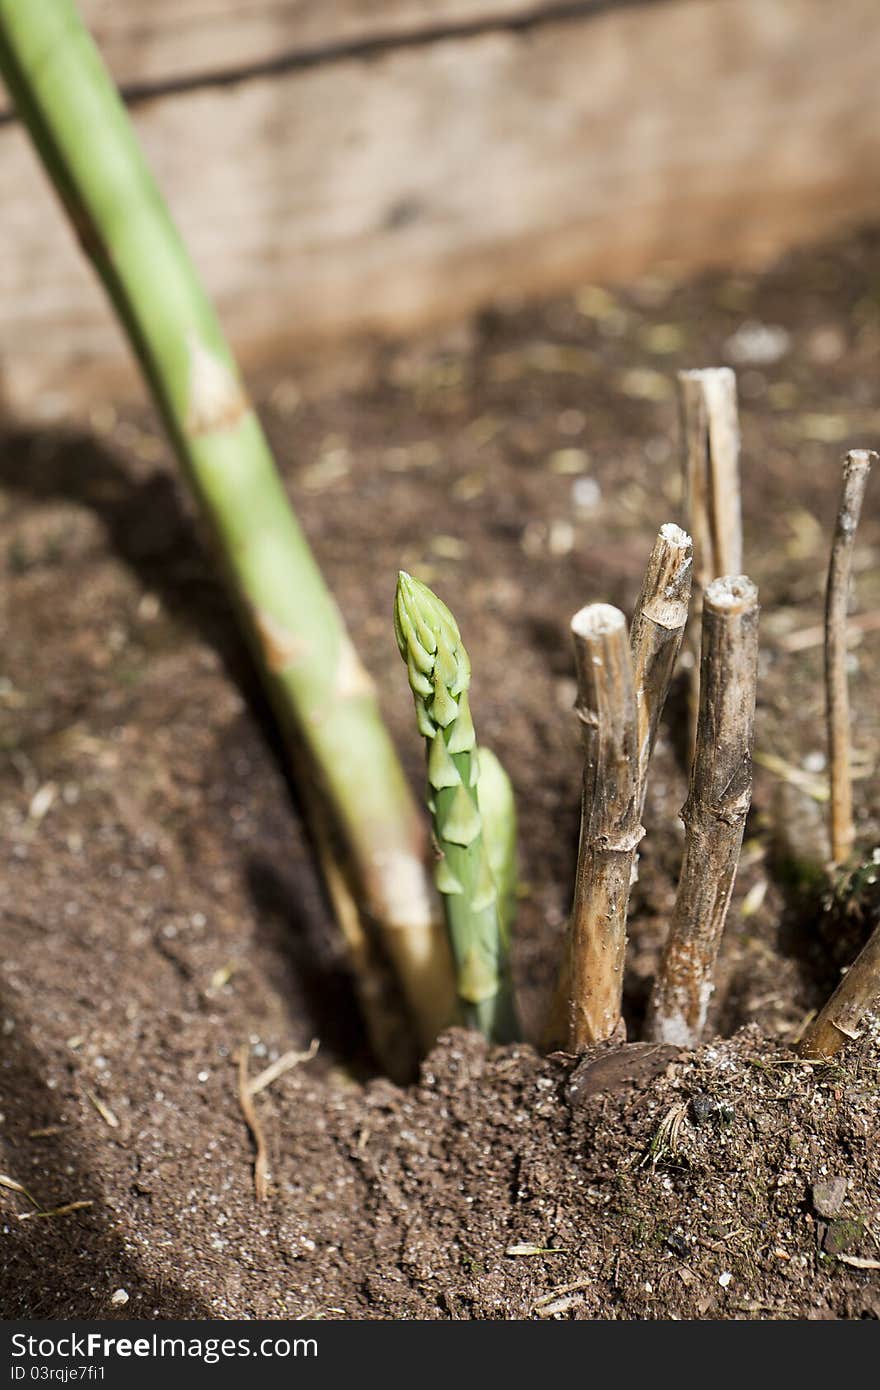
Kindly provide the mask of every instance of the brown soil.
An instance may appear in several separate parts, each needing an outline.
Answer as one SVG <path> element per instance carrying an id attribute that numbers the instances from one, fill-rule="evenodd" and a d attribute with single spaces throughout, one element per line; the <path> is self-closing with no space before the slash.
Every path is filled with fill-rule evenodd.
<path id="1" fill-rule="evenodd" d="M 445 1037 L 409 1091 L 373 1075 L 345 968 L 254 679 L 155 424 L 147 415 L 96 407 L 91 433 L 11 432 L 0 451 L 4 642 L 0 740 L 4 840 L 0 1170 L 47 1208 L 91 1205 L 31 1219 L 27 1196 L 2 1186 L 2 1310 L 6 1316 L 465 1318 L 876 1317 L 880 1311 L 879 1033 L 872 1028 L 837 1066 L 814 1069 L 796 1061 L 790 1043 L 854 952 L 869 913 L 830 930 L 818 899 L 815 861 L 824 854 L 819 804 L 799 787 L 821 788 L 821 649 L 815 638 L 841 451 L 880 444 L 880 236 L 872 234 L 790 259 L 762 277 L 714 277 L 681 287 L 654 278 L 612 295 L 592 287 L 537 308 L 506 303 L 444 338 L 370 350 L 355 380 L 306 398 L 281 374 L 257 390 L 297 508 L 373 674 L 386 673 L 385 708 L 415 784 L 422 759 L 388 617 L 396 570 L 403 564 L 431 582 L 454 607 L 475 660 L 473 703 L 482 739 L 500 752 L 519 793 L 524 891 L 515 966 L 528 1036 L 535 1036 L 557 960 L 576 852 L 579 771 L 567 622 L 591 598 L 631 606 L 656 528 L 680 515 L 674 368 L 740 359 L 748 570 L 761 585 L 764 617 L 755 799 L 710 1022 L 715 1040 L 693 1055 L 632 1050 L 586 1074 L 523 1045 L 494 1051 L 459 1031 Z M 683 702 L 677 695 L 658 751 L 633 917 L 626 1004 L 631 1037 L 636 1037 L 670 906 L 681 845 Z M 236 1098 L 235 1052 L 249 1041 L 251 1072 L 316 1036 L 321 1050 L 256 1099 L 269 1141 L 272 1179 L 267 1202 L 254 1200 L 252 1145 Z M 876 632 L 854 649 L 859 832 L 867 850 L 878 841 Z M 880 600 L 880 515 L 874 490 L 858 539 L 858 610 L 876 614 Z"/>

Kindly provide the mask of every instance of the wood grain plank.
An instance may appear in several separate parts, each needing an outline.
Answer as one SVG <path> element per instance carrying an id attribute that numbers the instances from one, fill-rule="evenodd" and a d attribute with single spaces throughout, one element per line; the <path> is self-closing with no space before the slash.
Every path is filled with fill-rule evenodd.
<path id="1" fill-rule="evenodd" d="M 784 246 L 880 210 L 880 189 L 864 173 L 880 163 L 880 30 L 871 22 L 875 0 L 737 0 L 671 0 L 662 6 L 612 12 L 578 24 L 551 24 L 524 35 L 501 33 L 395 51 L 369 63 L 354 62 L 165 98 L 137 107 L 135 120 L 152 164 L 244 361 L 252 364 L 291 347 L 375 330 L 393 333 L 460 314 L 500 292 L 540 293 L 588 278 L 622 278 L 651 267 L 762 260 Z M 62 409 L 100 383 L 130 384 L 118 333 L 36 168 L 20 129 L 0 129 L 0 190 L 4 211 L 4 255 L 0 262 L 0 358 L 6 395 L 18 408 Z"/>
<path id="2" fill-rule="evenodd" d="M 560 9 L 559 0 L 252 0 L 79 0 L 81 11 L 119 83 L 137 88 L 232 71 L 243 72 L 290 55 L 325 51 L 382 38 L 392 41 L 449 28 L 497 23 Z"/>

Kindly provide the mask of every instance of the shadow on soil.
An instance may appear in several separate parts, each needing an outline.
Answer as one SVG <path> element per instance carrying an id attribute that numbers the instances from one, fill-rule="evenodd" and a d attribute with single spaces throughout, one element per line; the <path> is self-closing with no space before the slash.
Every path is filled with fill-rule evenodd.
<path id="1" fill-rule="evenodd" d="M 39 501 L 67 500 L 90 510 L 103 525 L 111 548 L 145 589 L 158 595 L 165 612 L 198 636 L 219 655 L 228 679 L 241 691 L 266 750 L 281 771 L 291 801 L 298 816 L 300 808 L 281 738 L 227 596 L 217 580 L 202 533 L 174 476 L 160 468 L 131 467 L 88 433 L 57 433 L 21 430 L 5 434 L 0 455 L 0 489 Z M 252 859 L 243 869 L 247 889 L 255 906 L 261 940 L 282 962 L 298 1012 L 303 1001 L 328 1053 L 334 1053 L 357 1073 L 374 1070 L 365 1052 L 354 993 L 330 925 L 332 918 L 314 881 L 307 885 L 274 866 L 285 861 L 283 848 L 278 856 Z M 315 911 L 307 910 L 307 901 L 314 901 Z"/>
<path id="2" fill-rule="evenodd" d="M 144 1276 L 137 1261 L 127 1252 L 113 1215 L 103 1204 L 100 1190 L 59 1098 L 45 1083 L 46 1067 L 39 1051 L 17 1023 L 9 996 L 0 997 L 0 1006 L 7 1028 L 0 1065 L 0 1103 L 4 1112 L 2 1165 L 7 1177 L 22 1184 L 47 1213 L 75 1202 L 92 1204 L 58 1215 L 40 1216 L 26 1196 L 7 1189 L 1 1194 L 4 1213 L 3 1263 L 0 1272 L 0 1304 L 5 1318 L 58 1319 L 75 1317 L 197 1319 L 211 1317 L 210 1311 L 171 1279 L 158 1281 Z M 115 1291 L 122 1288 L 130 1299 L 122 1306 L 110 1302 Z"/>
<path id="3" fill-rule="evenodd" d="M 320 1037 L 323 1054 L 340 1059 L 355 1074 L 363 1078 L 375 1074 L 375 1067 L 366 1051 L 357 1001 L 349 972 L 342 957 L 342 946 L 331 933 L 328 915 L 309 912 L 302 904 L 302 886 L 296 875 L 279 870 L 269 857 L 253 856 L 247 863 L 245 871 L 249 894 L 255 906 L 258 936 L 281 963 L 286 979 L 282 983 L 286 997 L 298 1000 L 297 1023 L 302 1026 L 304 1014 L 309 1034 Z M 290 929 L 295 914 L 296 930 Z"/>
<path id="4" fill-rule="evenodd" d="M 225 594 L 216 581 L 199 532 L 173 476 L 157 467 L 144 476 L 134 476 L 117 455 L 86 433 L 47 433 L 21 430 L 4 435 L 0 463 L 0 487 L 10 493 L 20 493 L 36 501 L 67 501 L 89 509 L 101 521 L 112 549 L 148 590 L 158 595 L 166 612 L 192 629 L 219 654 L 231 679 L 242 689 L 249 702 L 261 697 L 257 681 Z M 256 706 L 261 722 L 266 718 L 265 706 Z"/>

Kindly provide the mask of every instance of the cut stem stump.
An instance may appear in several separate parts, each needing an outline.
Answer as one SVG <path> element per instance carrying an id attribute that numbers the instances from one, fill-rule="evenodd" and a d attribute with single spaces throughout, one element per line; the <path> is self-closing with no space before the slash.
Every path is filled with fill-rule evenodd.
<path id="1" fill-rule="evenodd" d="M 695 581 L 702 593 L 717 576 L 738 574 L 742 565 L 742 536 L 739 461 L 740 441 L 735 373 L 729 367 L 682 371 L 678 374 L 679 394 L 684 446 L 685 496 L 694 548 Z"/>
<path id="2" fill-rule="evenodd" d="M 689 647 L 691 656 L 691 748 L 695 740 L 699 697 L 699 638 L 702 597 L 711 582 L 720 576 L 739 574 L 742 568 L 742 535 L 739 457 L 740 444 L 735 373 L 727 367 L 683 371 L 678 374 L 679 400 L 683 446 L 684 487 L 687 523 L 693 538 L 694 570 L 693 617 L 690 629 Z"/>
<path id="3" fill-rule="evenodd" d="M 634 613 L 630 636 L 637 718 L 638 744 L 638 805 L 640 818 L 644 807 L 649 766 L 661 713 L 665 703 L 687 620 L 693 573 L 693 544 L 690 536 L 675 524 L 667 522 L 661 529 L 651 555 Z"/>
<path id="4" fill-rule="evenodd" d="M 806 1031 L 799 1045 L 800 1054 L 811 1060 L 820 1060 L 833 1057 L 847 1042 L 858 1038 L 861 1024 L 866 1014 L 880 1005 L 880 926 L 878 926 L 824 1007 Z"/>
<path id="5" fill-rule="evenodd" d="M 831 551 L 826 592 L 825 625 L 825 661 L 826 711 L 830 785 L 830 844 L 832 861 L 836 866 L 845 863 L 851 853 L 855 836 L 853 819 L 850 714 L 847 669 L 847 613 L 855 536 L 871 466 L 877 455 L 870 451 L 856 450 L 847 454 L 843 466 L 842 488 Z"/>
<path id="6" fill-rule="evenodd" d="M 569 942 L 569 972 L 568 1051 L 574 1053 L 611 1037 L 620 1026 L 627 910 L 635 853 L 643 833 L 639 818 L 639 767 L 636 705 L 626 621 L 619 609 L 596 603 L 579 611 L 572 621 L 578 688 L 577 712 L 583 731 L 584 765 L 580 843 Z"/>
<path id="7" fill-rule="evenodd" d="M 747 577 L 725 577 L 710 584 L 704 597 L 700 697 L 696 744 L 687 800 L 681 814 L 686 828 L 683 861 L 669 935 L 652 996 L 649 1020 L 649 1034 L 654 1041 L 686 1046 L 696 1045 L 702 1031 L 713 986 L 712 976 L 733 887 L 751 795 L 751 752 L 756 694 L 758 619 L 757 588 Z"/>
<path id="8" fill-rule="evenodd" d="M 641 820 L 646 794 L 648 769 L 661 713 L 664 706 L 687 619 L 693 572 L 691 537 L 674 523 L 666 523 L 661 529 L 650 558 L 634 613 L 630 636 L 630 648 L 636 712 L 637 768 L 637 820 Z M 570 923 L 561 965 L 545 1031 L 545 1043 L 550 1049 L 567 1043 L 571 994 L 571 927 Z"/>

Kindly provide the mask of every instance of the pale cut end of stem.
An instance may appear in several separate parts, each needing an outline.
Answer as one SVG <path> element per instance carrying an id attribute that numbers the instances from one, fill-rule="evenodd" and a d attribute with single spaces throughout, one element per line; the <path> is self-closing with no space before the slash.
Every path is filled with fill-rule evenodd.
<path id="1" fill-rule="evenodd" d="M 731 897 L 751 795 L 751 757 L 757 678 L 758 597 L 756 586 L 745 576 L 728 576 L 713 581 L 706 590 L 703 611 L 700 700 L 695 752 L 691 770 L 688 797 L 681 815 L 686 829 L 681 873 L 667 941 L 649 1008 L 649 1032 L 653 1041 L 695 1046 L 702 1032 L 713 987 L 714 968 Z"/>
<path id="2" fill-rule="evenodd" d="M 799 1045 L 800 1054 L 811 1060 L 821 1060 L 833 1057 L 849 1041 L 857 1040 L 867 1014 L 880 1008 L 880 926 L 878 926 L 824 1007 L 806 1031 Z"/>
<path id="3" fill-rule="evenodd" d="M 693 570 L 693 543 L 689 534 L 673 523 L 666 523 L 661 528 L 651 555 L 635 610 L 630 636 L 637 714 L 639 761 L 639 801 L 640 815 L 645 803 L 648 768 L 656 737 L 659 720 L 668 692 L 688 616 Z"/>
<path id="4" fill-rule="evenodd" d="M 603 603 L 582 608 L 572 619 L 578 686 L 577 710 L 585 745 L 580 842 L 567 960 L 563 967 L 568 1003 L 568 1049 L 574 1053 L 614 1035 L 620 1026 L 627 909 L 635 851 L 642 835 L 638 811 L 638 762 L 636 708 L 626 621 L 621 611 Z"/>
<path id="5" fill-rule="evenodd" d="M 855 836 L 853 817 L 850 711 L 847 670 L 847 614 L 855 537 L 871 466 L 878 456 L 873 451 L 855 450 L 847 454 L 844 461 L 841 493 L 830 557 L 826 594 L 825 621 L 825 661 L 826 713 L 830 782 L 830 845 L 832 862 L 836 865 L 846 862 L 852 852 Z"/>
<path id="6" fill-rule="evenodd" d="M 618 609 L 605 603 L 596 603 L 583 607 L 571 619 L 571 630 L 574 637 L 591 644 L 613 634 L 626 630 L 626 616 Z M 584 649 L 576 644 L 576 653 L 581 654 Z M 596 658 L 591 647 L 589 655 L 591 660 Z"/>
<path id="7" fill-rule="evenodd" d="M 757 587 L 746 575 L 724 576 L 712 582 L 706 592 L 705 599 L 706 605 L 717 612 L 730 615 L 741 614 L 756 608 L 758 595 Z"/>

